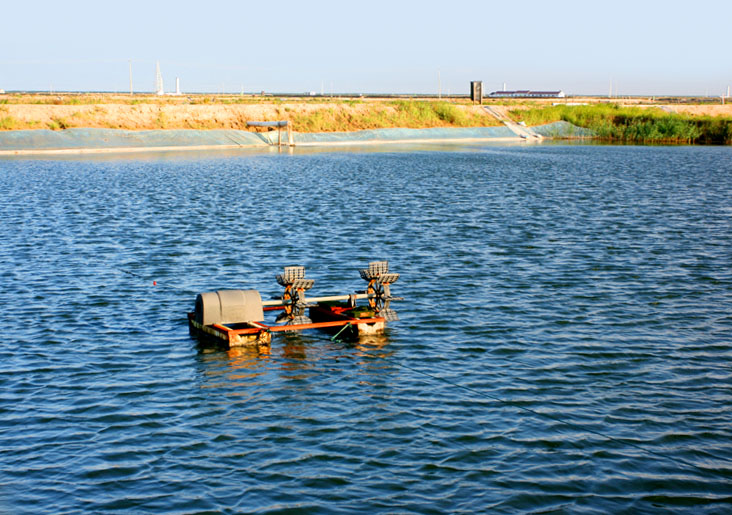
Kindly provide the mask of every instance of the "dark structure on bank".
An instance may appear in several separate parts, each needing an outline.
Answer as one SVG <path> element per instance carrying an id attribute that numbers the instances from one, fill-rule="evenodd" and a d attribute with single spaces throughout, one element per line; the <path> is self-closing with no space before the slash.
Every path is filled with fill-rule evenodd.
<path id="1" fill-rule="evenodd" d="M 480 104 L 482 103 L 483 95 L 483 86 L 482 81 L 471 81 L 470 94 L 471 101 L 476 102 Z"/>

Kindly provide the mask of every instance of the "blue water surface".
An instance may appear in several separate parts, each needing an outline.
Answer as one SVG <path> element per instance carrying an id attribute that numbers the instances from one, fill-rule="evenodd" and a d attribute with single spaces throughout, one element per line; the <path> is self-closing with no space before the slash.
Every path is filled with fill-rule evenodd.
<path id="1" fill-rule="evenodd" d="M 118 157 L 0 160 L 0 327 L 0 513 L 294 513 L 659 512 L 728 513 L 732 508 L 732 153 L 730 147 L 519 146 L 468 146 L 270 153 L 182 153 Z M 344 294 L 365 287 L 356 270 L 383 258 L 401 275 L 392 292 L 405 298 L 385 336 L 340 343 L 319 332 L 274 336 L 271 346 L 225 350 L 203 345 L 189 335 L 185 316 L 199 291 L 255 287 L 265 298 L 280 292 L 274 278 L 286 265 L 302 264 L 315 283 L 312 294 Z"/>

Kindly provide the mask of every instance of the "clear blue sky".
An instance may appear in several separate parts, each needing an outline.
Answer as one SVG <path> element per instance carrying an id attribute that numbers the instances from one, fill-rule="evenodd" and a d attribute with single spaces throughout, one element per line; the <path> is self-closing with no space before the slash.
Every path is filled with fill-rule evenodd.
<path id="1" fill-rule="evenodd" d="M 0 10 L 0 89 L 15 90 L 129 91 L 129 63 L 131 59 L 134 91 L 152 91 L 155 78 L 155 63 L 159 61 L 167 90 L 174 89 L 176 77 L 180 77 L 183 92 L 260 91 L 276 92 L 433 93 L 468 93 L 470 80 L 482 80 L 487 90 L 508 89 L 562 89 L 569 94 L 613 94 L 721 95 L 732 82 L 732 5 L 729 0 L 685 2 L 654 1 L 489 1 L 457 0 L 440 2 L 287 0 L 127 1 L 5 1 Z"/>

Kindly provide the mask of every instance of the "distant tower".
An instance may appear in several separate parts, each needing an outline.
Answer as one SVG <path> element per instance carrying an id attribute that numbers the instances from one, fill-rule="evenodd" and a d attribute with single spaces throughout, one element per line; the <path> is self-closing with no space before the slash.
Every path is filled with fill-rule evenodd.
<path id="1" fill-rule="evenodd" d="M 176 79 L 176 95 L 181 95 L 180 86 L 180 80 L 178 76 Z"/>
<path id="2" fill-rule="evenodd" d="M 158 95 L 164 95 L 163 79 L 160 70 L 159 62 L 157 62 L 156 65 L 156 75 L 155 94 Z"/>

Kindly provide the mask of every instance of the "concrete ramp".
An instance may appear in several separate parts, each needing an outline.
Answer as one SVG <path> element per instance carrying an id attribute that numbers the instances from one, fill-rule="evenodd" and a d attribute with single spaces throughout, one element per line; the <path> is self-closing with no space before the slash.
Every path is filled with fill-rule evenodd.
<path id="1" fill-rule="evenodd" d="M 517 123 L 510 119 L 503 109 L 492 106 L 482 106 L 486 112 L 500 121 L 515 134 L 523 139 L 532 140 L 542 140 L 543 136 L 537 133 L 528 127 Z"/>

